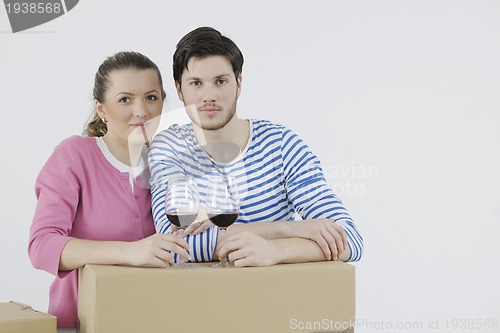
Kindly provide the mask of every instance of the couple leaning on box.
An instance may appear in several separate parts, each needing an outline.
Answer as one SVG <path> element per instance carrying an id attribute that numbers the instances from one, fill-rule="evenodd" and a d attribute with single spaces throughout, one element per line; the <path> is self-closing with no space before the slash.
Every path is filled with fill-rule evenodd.
<path id="1" fill-rule="evenodd" d="M 135 52 L 120 52 L 105 60 L 96 73 L 94 86 L 95 114 L 87 126 L 84 137 L 73 136 L 60 143 L 42 169 L 36 181 L 35 191 L 38 202 L 30 231 L 29 254 L 34 266 L 57 276 L 50 289 L 49 313 L 58 317 L 58 327 L 78 327 L 77 310 L 77 269 L 89 263 L 152 267 L 165 267 L 173 264 L 176 256 L 195 261 L 211 261 L 228 255 L 235 266 L 260 266 L 284 263 L 330 260 L 355 261 L 360 259 L 363 249 L 362 239 L 344 206 L 327 185 L 318 159 L 298 136 L 285 127 L 262 120 L 241 119 L 236 114 L 236 104 L 241 91 L 243 56 L 238 47 L 228 38 L 211 28 L 197 28 L 181 39 L 174 54 L 174 80 L 179 97 L 193 123 L 181 126 L 174 125 L 156 135 L 148 152 L 149 141 L 155 132 L 165 96 L 161 75 L 156 65 L 145 56 Z M 235 224 L 229 227 L 227 236 L 218 241 L 218 228 L 205 218 L 188 226 L 185 239 L 179 237 L 165 214 L 165 194 L 169 177 L 180 172 L 201 180 L 204 175 L 221 170 L 237 179 L 240 196 L 240 214 Z M 223 156 L 230 149 L 210 149 L 222 144 L 237 148 L 232 157 Z M 293 221 L 296 211 L 304 220 Z"/>

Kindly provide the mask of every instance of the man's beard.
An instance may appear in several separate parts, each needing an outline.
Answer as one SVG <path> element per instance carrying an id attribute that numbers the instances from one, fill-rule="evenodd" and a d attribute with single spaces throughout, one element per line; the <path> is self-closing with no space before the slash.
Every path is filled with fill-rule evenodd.
<path id="1" fill-rule="evenodd" d="M 237 97 L 234 102 L 234 103 L 230 109 L 230 112 L 226 114 L 224 118 L 219 120 L 215 123 L 211 123 L 210 121 L 202 123 L 201 119 L 200 119 L 199 115 L 201 112 L 196 109 L 196 113 L 193 117 L 192 110 L 189 115 L 193 123 L 204 130 L 209 131 L 213 131 L 221 129 L 227 125 L 231 120 L 234 116 L 236 112 L 237 101 Z"/>

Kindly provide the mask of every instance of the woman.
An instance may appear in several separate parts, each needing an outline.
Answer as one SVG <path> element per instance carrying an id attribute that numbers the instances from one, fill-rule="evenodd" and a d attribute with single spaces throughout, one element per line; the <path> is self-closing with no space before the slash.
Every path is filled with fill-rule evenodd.
<path id="1" fill-rule="evenodd" d="M 78 327 L 77 310 L 77 269 L 87 264 L 111 264 L 148 267 L 164 267 L 173 263 L 172 251 L 190 260 L 187 243 L 176 235 L 156 234 L 151 213 L 151 195 L 147 186 L 148 174 L 144 161 L 144 149 L 156 127 L 153 121 L 161 115 L 165 94 L 159 69 L 150 59 L 137 52 L 120 52 L 105 60 L 96 73 L 94 90 L 95 112 L 85 131 L 85 137 L 73 136 L 60 143 L 42 169 L 36 181 L 35 191 L 38 202 L 30 232 L 29 255 L 34 267 L 53 273 L 57 277 L 50 288 L 49 313 L 58 317 L 58 327 Z"/>

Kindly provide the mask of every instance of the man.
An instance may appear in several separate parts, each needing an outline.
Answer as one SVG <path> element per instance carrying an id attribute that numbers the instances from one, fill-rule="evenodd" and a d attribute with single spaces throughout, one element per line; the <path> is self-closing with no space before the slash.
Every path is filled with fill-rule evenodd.
<path id="1" fill-rule="evenodd" d="M 208 184 L 205 175 L 213 173 L 229 174 L 237 179 L 240 196 L 240 214 L 236 223 L 228 228 L 227 235 L 222 239 L 217 239 L 217 228 L 207 220 L 191 224 L 186 230 L 187 240 L 191 247 L 191 256 L 197 261 L 209 261 L 214 259 L 213 254 L 221 258 L 227 255 L 234 266 L 259 266 L 287 263 L 328 260 L 358 261 L 363 252 L 363 240 L 343 205 L 326 183 L 319 161 L 304 142 L 286 127 L 261 120 L 239 118 L 237 114 L 237 101 L 242 89 L 243 54 L 231 40 L 212 28 L 204 27 L 193 30 L 180 40 L 173 57 L 174 80 L 179 98 L 184 104 L 192 123 L 181 126 L 175 125 L 157 135 L 151 148 L 149 159 L 152 177 L 153 214 L 158 232 L 172 233 L 175 229 L 165 215 L 165 189 L 169 178 L 179 174 L 196 178 L 202 198 Z M 294 221 L 295 212 L 304 220 Z"/>

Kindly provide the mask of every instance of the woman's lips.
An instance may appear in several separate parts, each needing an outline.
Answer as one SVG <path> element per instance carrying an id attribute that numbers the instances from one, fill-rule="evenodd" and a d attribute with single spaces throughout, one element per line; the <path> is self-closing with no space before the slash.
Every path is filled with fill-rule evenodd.
<path id="1" fill-rule="evenodd" d="M 130 124 L 130 126 L 135 127 L 147 127 L 149 124 L 149 122 L 139 122 L 141 123 L 136 123 Z"/>

